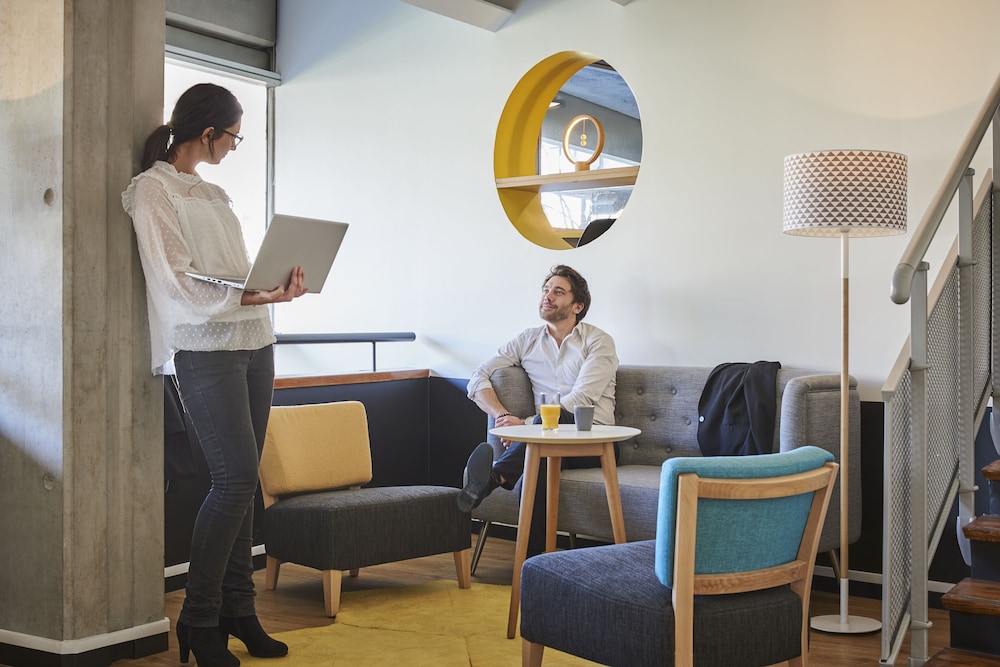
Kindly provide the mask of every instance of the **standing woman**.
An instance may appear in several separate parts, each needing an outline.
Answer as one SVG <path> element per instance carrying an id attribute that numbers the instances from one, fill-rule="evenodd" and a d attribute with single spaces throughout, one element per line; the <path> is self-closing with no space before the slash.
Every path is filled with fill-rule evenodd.
<path id="1" fill-rule="evenodd" d="M 193 530 L 186 596 L 176 626 L 182 664 L 193 651 L 199 667 L 236 667 L 240 660 L 227 649 L 229 634 L 244 642 L 251 656 L 276 657 L 287 655 L 287 645 L 266 635 L 255 614 L 252 554 L 253 507 L 259 457 L 263 445 L 273 391 L 273 333 L 266 304 L 290 301 L 306 292 L 302 267 L 293 268 L 289 282 L 270 291 L 250 292 L 193 279 L 185 271 L 243 276 L 251 268 L 239 221 L 231 209 L 229 197 L 220 187 L 202 180 L 195 170 L 200 163 L 219 164 L 240 142 L 242 108 L 230 90 L 208 83 L 192 86 L 178 99 L 169 123 L 154 130 L 146 141 L 142 169 L 122 195 L 124 209 L 132 216 L 145 278 L 154 374 L 175 372 L 184 408 L 189 413 L 211 473 L 211 488 L 200 509 Z"/>

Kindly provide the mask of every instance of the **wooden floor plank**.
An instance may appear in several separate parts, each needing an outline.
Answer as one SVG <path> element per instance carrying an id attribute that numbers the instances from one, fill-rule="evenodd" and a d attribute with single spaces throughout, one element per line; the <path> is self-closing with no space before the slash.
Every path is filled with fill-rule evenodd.
<path id="1" fill-rule="evenodd" d="M 1000 657 L 986 655 L 979 653 L 948 648 L 944 649 L 925 663 L 924 667 L 1000 667 Z"/>

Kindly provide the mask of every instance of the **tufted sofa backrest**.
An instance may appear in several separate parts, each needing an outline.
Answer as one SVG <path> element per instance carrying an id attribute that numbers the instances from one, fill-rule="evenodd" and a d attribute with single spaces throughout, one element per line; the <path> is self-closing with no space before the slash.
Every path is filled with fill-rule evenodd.
<path id="1" fill-rule="evenodd" d="M 698 405 L 701 393 L 711 369 L 706 367 L 676 367 L 620 366 L 617 375 L 615 418 L 618 425 L 632 426 L 641 430 L 641 435 L 620 444 L 619 464 L 658 465 L 668 458 L 675 456 L 701 456 L 697 438 L 698 424 Z"/>
<path id="2" fill-rule="evenodd" d="M 617 424 L 641 429 L 641 434 L 620 444 L 619 465 L 659 465 L 668 458 L 676 456 L 701 456 L 698 440 L 699 406 L 701 394 L 712 367 L 621 365 L 617 372 L 615 419 Z M 491 383 L 506 408 L 516 415 L 525 416 L 536 412 L 530 383 L 522 367 L 513 367 L 497 370 L 491 378 Z M 812 372 L 799 369 L 780 369 L 777 378 L 777 410 L 773 451 L 779 451 L 779 435 L 781 427 L 781 400 L 784 389 L 790 380 Z"/>

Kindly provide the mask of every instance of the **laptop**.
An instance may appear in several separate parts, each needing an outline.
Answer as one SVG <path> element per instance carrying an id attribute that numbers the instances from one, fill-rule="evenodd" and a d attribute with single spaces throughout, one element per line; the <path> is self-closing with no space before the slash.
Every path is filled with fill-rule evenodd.
<path id="1" fill-rule="evenodd" d="M 287 283 L 293 266 L 302 266 L 305 274 L 305 287 L 312 293 L 320 293 L 348 228 L 346 223 L 274 214 L 268 227 L 256 258 L 248 274 L 244 276 L 223 276 L 186 272 L 190 276 L 197 279 L 251 291 L 266 291 Z"/>

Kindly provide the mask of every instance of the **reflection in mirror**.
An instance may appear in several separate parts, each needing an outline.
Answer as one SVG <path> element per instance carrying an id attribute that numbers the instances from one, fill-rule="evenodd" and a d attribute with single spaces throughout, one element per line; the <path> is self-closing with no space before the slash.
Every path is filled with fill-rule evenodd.
<path id="1" fill-rule="evenodd" d="M 543 121 L 538 153 L 538 174 L 566 173 L 588 168 L 585 163 L 592 161 L 588 170 L 599 170 L 640 165 L 642 145 L 641 126 L 637 102 L 629 86 L 613 67 L 602 59 L 580 69 L 562 87 L 553 99 Z M 620 214 L 632 193 L 632 185 L 540 193 L 542 208 L 552 228 L 564 238 L 571 248 L 585 245 L 607 231 Z M 578 120 L 581 115 L 591 116 L 601 124 L 600 129 L 591 122 Z M 595 148 L 599 148 L 598 138 L 604 139 L 604 146 L 597 158 L 593 158 Z"/>
<path id="2" fill-rule="evenodd" d="M 595 240 L 611 228 L 617 218 L 598 218 L 588 222 L 582 232 L 576 245 L 578 247 L 585 245 Z"/>

